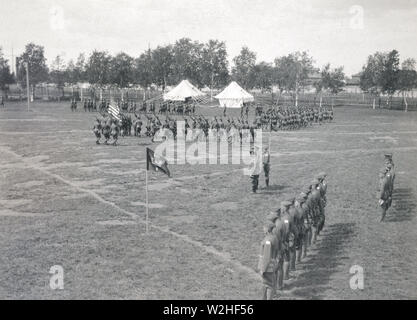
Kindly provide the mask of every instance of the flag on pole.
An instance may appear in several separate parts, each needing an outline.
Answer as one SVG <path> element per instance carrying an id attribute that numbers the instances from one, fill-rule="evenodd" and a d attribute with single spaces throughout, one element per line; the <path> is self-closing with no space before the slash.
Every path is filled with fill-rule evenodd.
<path id="1" fill-rule="evenodd" d="M 166 174 L 170 177 L 170 172 L 168 168 L 168 164 L 166 159 L 163 157 L 154 153 L 154 151 L 148 148 L 146 148 L 147 158 L 147 170 L 160 171 Z"/>
<path id="2" fill-rule="evenodd" d="M 107 110 L 109 114 L 119 121 L 121 121 L 120 115 L 120 111 L 118 106 L 114 106 L 110 105 L 109 106 L 108 110 Z"/>

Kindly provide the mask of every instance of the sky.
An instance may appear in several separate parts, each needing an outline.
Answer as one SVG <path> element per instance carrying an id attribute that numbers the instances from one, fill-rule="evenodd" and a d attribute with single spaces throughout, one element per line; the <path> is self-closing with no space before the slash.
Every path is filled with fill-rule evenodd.
<path id="1" fill-rule="evenodd" d="M 28 41 L 44 46 L 48 65 L 59 54 L 66 60 L 75 59 L 81 51 L 89 55 L 94 49 L 106 50 L 113 54 L 123 51 L 136 57 L 146 49 L 175 42 L 183 36 L 203 42 L 212 39 L 225 40 L 230 63 L 244 45 L 257 53 L 257 61 L 273 62 L 274 58 L 299 50 L 309 52 L 313 57 L 318 68 L 329 62 L 333 67 L 344 66 L 346 75 L 352 75 L 360 71 L 368 56 L 377 51 L 399 50 L 401 60 L 409 57 L 417 59 L 417 0 L 342 0 L 173 0 L 4 0 L 0 0 L 0 45 L 9 61 L 13 50 L 14 56 L 21 54 Z"/>

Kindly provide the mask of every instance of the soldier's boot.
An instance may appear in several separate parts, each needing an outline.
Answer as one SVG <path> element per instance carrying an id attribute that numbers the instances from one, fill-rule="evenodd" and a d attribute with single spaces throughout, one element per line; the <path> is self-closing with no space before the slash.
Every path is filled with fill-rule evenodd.
<path id="1" fill-rule="evenodd" d="M 290 250 L 290 271 L 295 271 L 296 269 L 295 265 L 296 263 L 296 250 L 297 249 L 293 248 L 291 249 Z"/>
<path id="2" fill-rule="evenodd" d="M 300 263 L 302 259 L 302 255 L 304 247 L 304 246 L 301 242 L 299 249 L 296 249 L 296 262 L 299 263 Z"/>
<path id="3" fill-rule="evenodd" d="M 269 187 L 269 178 L 267 178 L 265 179 L 266 187 Z"/>
<path id="4" fill-rule="evenodd" d="M 380 210 L 382 211 L 381 219 L 380 222 L 383 222 L 385 218 L 387 210 L 385 209 Z"/>
<path id="5" fill-rule="evenodd" d="M 284 280 L 289 280 L 290 278 L 290 261 L 284 261 L 283 266 L 283 276 Z"/>
<path id="6" fill-rule="evenodd" d="M 308 243 L 309 232 L 307 231 L 308 232 L 304 235 L 302 249 L 302 258 L 303 258 L 307 257 L 307 253 Z"/>
<path id="7" fill-rule="evenodd" d="M 317 228 L 314 228 L 313 226 L 312 237 L 312 244 L 314 244 L 316 242 L 317 238 Z"/>
<path id="8" fill-rule="evenodd" d="M 96 144 L 100 144 L 100 142 L 98 138 L 96 141 Z"/>
<path id="9" fill-rule="evenodd" d="M 264 285 L 263 284 L 262 291 L 262 300 L 267 300 L 267 297 L 268 293 L 267 295 L 268 288 Z"/>
<path id="10" fill-rule="evenodd" d="M 282 262 L 278 268 L 277 273 L 277 288 L 275 288 L 279 291 L 283 290 L 283 285 L 284 275 Z"/>

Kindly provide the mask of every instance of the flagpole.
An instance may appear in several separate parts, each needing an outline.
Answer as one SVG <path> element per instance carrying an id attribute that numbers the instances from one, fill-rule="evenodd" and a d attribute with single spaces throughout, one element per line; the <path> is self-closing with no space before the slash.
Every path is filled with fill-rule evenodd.
<path id="1" fill-rule="evenodd" d="M 146 232 L 147 234 L 149 230 L 148 221 L 149 216 L 148 203 L 148 170 L 146 170 Z"/>

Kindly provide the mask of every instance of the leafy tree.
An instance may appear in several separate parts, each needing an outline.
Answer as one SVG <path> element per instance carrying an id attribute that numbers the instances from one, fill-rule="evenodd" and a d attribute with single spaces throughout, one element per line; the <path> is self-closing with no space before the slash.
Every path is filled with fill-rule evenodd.
<path id="1" fill-rule="evenodd" d="M 151 51 L 149 50 L 141 54 L 134 62 L 134 74 L 133 78 L 135 84 L 139 84 L 144 90 L 144 101 L 146 96 L 146 91 L 150 85 L 154 82 L 154 79 L 152 69 L 152 60 Z"/>
<path id="2" fill-rule="evenodd" d="M 54 60 L 51 66 L 51 70 L 49 76 L 51 82 L 56 84 L 58 88 L 62 89 L 62 95 L 64 95 L 64 91 L 63 90 L 65 83 L 66 81 L 67 83 L 68 77 L 67 70 L 64 62 L 61 56 L 59 54 Z"/>
<path id="3" fill-rule="evenodd" d="M 110 83 L 117 85 L 121 88 L 125 88 L 128 84 L 133 82 L 134 63 L 134 59 L 130 56 L 125 53 L 121 52 L 111 59 L 110 72 Z"/>
<path id="4" fill-rule="evenodd" d="M 387 53 L 377 52 L 374 54 L 369 56 L 367 62 L 363 67 L 360 79 L 360 86 L 363 91 L 374 95 L 373 107 L 375 108 L 375 98 L 376 96 L 380 97 L 381 93 L 386 93 L 389 97 L 390 106 L 392 106 L 392 96 L 398 90 L 399 68 L 399 56 L 398 51 L 394 50 Z"/>
<path id="5" fill-rule="evenodd" d="M 241 50 L 239 55 L 234 58 L 233 61 L 234 65 L 232 69 L 232 78 L 240 84 L 246 89 L 251 89 L 252 87 L 250 81 L 250 75 L 256 63 L 256 53 L 249 50 L 248 46 L 244 46 Z"/>
<path id="6" fill-rule="evenodd" d="M 184 38 L 177 40 L 173 47 L 173 52 L 174 58 L 172 78 L 174 83 L 178 83 L 179 81 L 184 79 L 188 79 L 200 87 L 203 86 L 201 65 L 203 44 L 202 44 L 197 41 L 193 41 L 188 38 Z"/>
<path id="7" fill-rule="evenodd" d="M 389 98 L 390 107 L 392 107 L 392 97 L 398 88 L 399 72 L 400 67 L 399 58 L 399 54 L 397 50 L 393 50 L 387 54 L 386 54 L 383 67 L 384 66 L 382 74 L 381 82 L 382 90 L 384 93 L 388 94 Z"/>
<path id="8" fill-rule="evenodd" d="M 20 84 L 24 87 L 26 87 L 26 63 L 28 64 L 30 85 L 32 86 L 32 95 L 34 91 L 33 89 L 36 84 L 47 81 L 48 77 L 48 69 L 46 63 L 46 59 L 44 55 L 44 47 L 33 43 L 26 44 L 25 50 L 21 55 L 16 58 L 17 70 L 17 79 Z"/>
<path id="9" fill-rule="evenodd" d="M 152 50 L 151 57 L 152 73 L 151 77 L 157 86 L 162 86 L 164 91 L 167 85 L 171 83 L 170 78 L 173 72 L 173 62 L 174 64 L 173 48 L 170 44 L 166 46 L 158 46 L 156 49 Z"/>
<path id="10" fill-rule="evenodd" d="M 209 40 L 204 46 L 202 52 L 201 71 L 202 69 L 202 83 L 207 86 L 211 89 L 211 95 L 213 88 L 218 88 L 222 87 L 226 85 L 229 79 L 228 65 L 227 56 L 227 52 L 225 42 L 220 41 L 216 40 Z"/>
<path id="11" fill-rule="evenodd" d="M 86 76 L 87 80 L 92 84 L 96 85 L 101 88 L 105 85 L 110 83 L 111 61 L 111 56 L 105 51 L 100 51 L 94 50 L 90 56 L 86 64 L 86 70 L 85 68 Z"/>
<path id="12" fill-rule="evenodd" d="M 12 73 L 10 72 L 10 68 L 8 62 L 4 57 L 1 46 L 0 48 L 0 88 L 2 91 L 6 91 L 7 87 L 7 85 L 12 83 L 14 82 L 14 78 Z"/>
<path id="13" fill-rule="evenodd" d="M 280 57 L 275 59 L 276 75 L 276 80 L 278 85 L 284 90 L 288 92 L 292 92 L 295 97 L 295 101 L 296 107 L 298 104 L 298 97 L 299 93 L 307 84 L 309 76 L 315 69 L 313 65 L 313 58 L 309 56 L 307 52 L 296 52 L 290 54 L 286 56 Z"/>
<path id="14" fill-rule="evenodd" d="M 320 107 L 322 102 L 322 95 L 323 91 L 327 91 L 331 93 L 336 95 L 343 90 L 343 88 L 345 85 L 345 75 L 342 67 L 331 69 L 330 64 L 326 64 L 321 71 L 321 76 L 320 80 L 316 81 L 314 84 L 317 93 L 320 93 Z"/>
<path id="15" fill-rule="evenodd" d="M 261 63 L 255 65 L 252 69 L 249 76 L 249 86 L 253 88 L 261 89 L 263 91 L 271 91 L 272 89 L 273 80 L 274 74 L 274 69 L 272 65 L 272 64 L 265 62 L 259 62 Z"/>
<path id="16" fill-rule="evenodd" d="M 408 110 L 407 93 L 417 87 L 417 73 L 415 68 L 416 64 L 415 60 L 411 58 L 404 60 L 399 71 L 398 78 L 398 90 L 402 92 L 403 97 L 403 101 L 405 105 L 405 112 L 409 111 Z"/>

